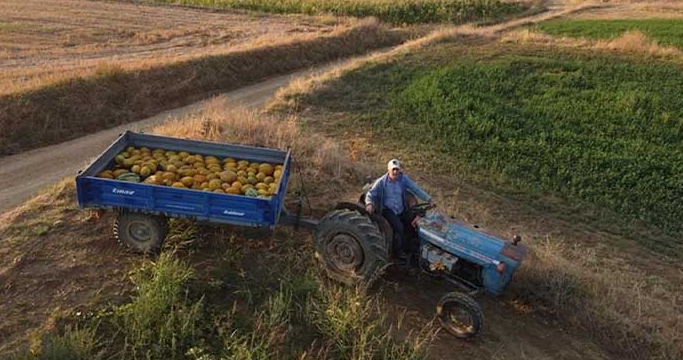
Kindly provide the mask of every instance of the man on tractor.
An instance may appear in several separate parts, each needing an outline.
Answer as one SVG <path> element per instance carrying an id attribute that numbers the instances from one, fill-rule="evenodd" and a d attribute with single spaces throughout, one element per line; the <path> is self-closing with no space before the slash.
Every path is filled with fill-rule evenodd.
<path id="1" fill-rule="evenodd" d="M 408 244 L 406 244 L 406 228 L 414 227 L 418 219 L 409 209 L 408 197 L 407 190 L 416 196 L 423 200 L 435 205 L 433 199 L 423 190 L 412 181 L 407 175 L 403 173 L 400 161 L 394 158 L 388 162 L 387 167 L 388 172 L 375 181 L 365 197 L 366 210 L 370 213 L 377 211 L 388 221 L 393 230 L 393 247 L 395 256 L 401 261 L 408 261 L 408 256 L 406 253 L 408 249 Z"/>

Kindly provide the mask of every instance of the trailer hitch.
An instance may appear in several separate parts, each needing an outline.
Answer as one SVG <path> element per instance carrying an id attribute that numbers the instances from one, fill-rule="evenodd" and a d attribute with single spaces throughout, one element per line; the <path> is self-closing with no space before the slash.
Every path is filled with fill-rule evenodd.
<path id="1" fill-rule="evenodd" d="M 308 229 L 316 229 L 320 221 L 315 220 L 302 218 L 302 211 L 304 199 L 303 193 L 300 189 L 296 191 L 297 199 L 294 214 L 289 213 L 286 208 L 283 207 L 280 214 L 279 223 L 287 225 L 292 225 L 296 231 L 300 226 L 302 226 Z"/>

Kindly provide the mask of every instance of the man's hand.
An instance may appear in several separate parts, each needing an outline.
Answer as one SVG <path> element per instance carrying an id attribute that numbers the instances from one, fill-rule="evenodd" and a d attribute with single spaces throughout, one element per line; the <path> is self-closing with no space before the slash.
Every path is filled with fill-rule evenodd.
<path id="1" fill-rule="evenodd" d="M 429 204 L 433 206 L 434 207 L 438 206 L 437 205 L 434 199 L 433 198 L 429 200 L 428 203 Z"/>
<path id="2" fill-rule="evenodd" d="M 373 212 L 374 214 L 374 207 L 372 203 L 368 203 L 370 204 L 366 204 L 365 208 L 367 212 L 372 214 Z"/>
<path id="3" fill-rule="evenodd" d="M 422 218 L 418 215 L 416 215 L 412 221 L 411 223 L 414 228 L 416 229 L 418 221 Z"/>

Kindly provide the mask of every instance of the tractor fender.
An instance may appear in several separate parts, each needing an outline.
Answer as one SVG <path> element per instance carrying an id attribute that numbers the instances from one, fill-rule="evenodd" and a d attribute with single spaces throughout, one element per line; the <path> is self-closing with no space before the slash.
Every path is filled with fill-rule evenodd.
<path id="1" fill-rule="evenodd" d="M 335 210 L 345 209 L 355 211 L 357 211 L 365 216 L 369 217 L 379 228 L 382 233 L 384 240 L 382 255 L 387 261 L 390 257 L 390 252 L 392 248 L 393 236 L 393 230 L 387 220 L 382 216 L 380 214 L 370 213 L 362 206 L 356 203 L 344 202 L 340 202 L 335 206 Z"/>

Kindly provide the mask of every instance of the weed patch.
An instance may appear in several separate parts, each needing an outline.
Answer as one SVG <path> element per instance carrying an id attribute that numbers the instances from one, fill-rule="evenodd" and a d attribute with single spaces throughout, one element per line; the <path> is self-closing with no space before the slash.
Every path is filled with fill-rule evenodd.
<path id="1" fill-rule="evenodd" d="M 114 313 L 116 323 L 120 326 L 120 330 L 124 335 L 123 353 L 131 358 L 172 359 L 182 358 L 182 354 L 194 345 L 200 335 L 199 331 L 202 308 L 202 300 L 193 301 L 190 297 L 186 287 L 193 274 L 191 269 L 181 261 L 164 254 L 154 263 L 144 267 L 134 274 L 131 280 L 135 287 L 137 293 L 132 302 L 116 309 Z"/>
<path id="2" fill-rule="evenodd" d="M 296 13 L 312 15 L 323 14 L 330 14 L 341 16 L 367 17 L 372 16 L 389 23 L 396 24 L 411 24 L 445 22 L 452 23 L 460 23 L 481 20 L 489 20 L 524 11 L 529 5 L 521 2 L 508 2 L 497 0 L 401 0 L 397 1 L 383 0 L 346 0 L 336 1 L 314 0 L 168 0 L 148 0 L 156 2 L 209 7 L 239 9 L 275 13 Z"/>

